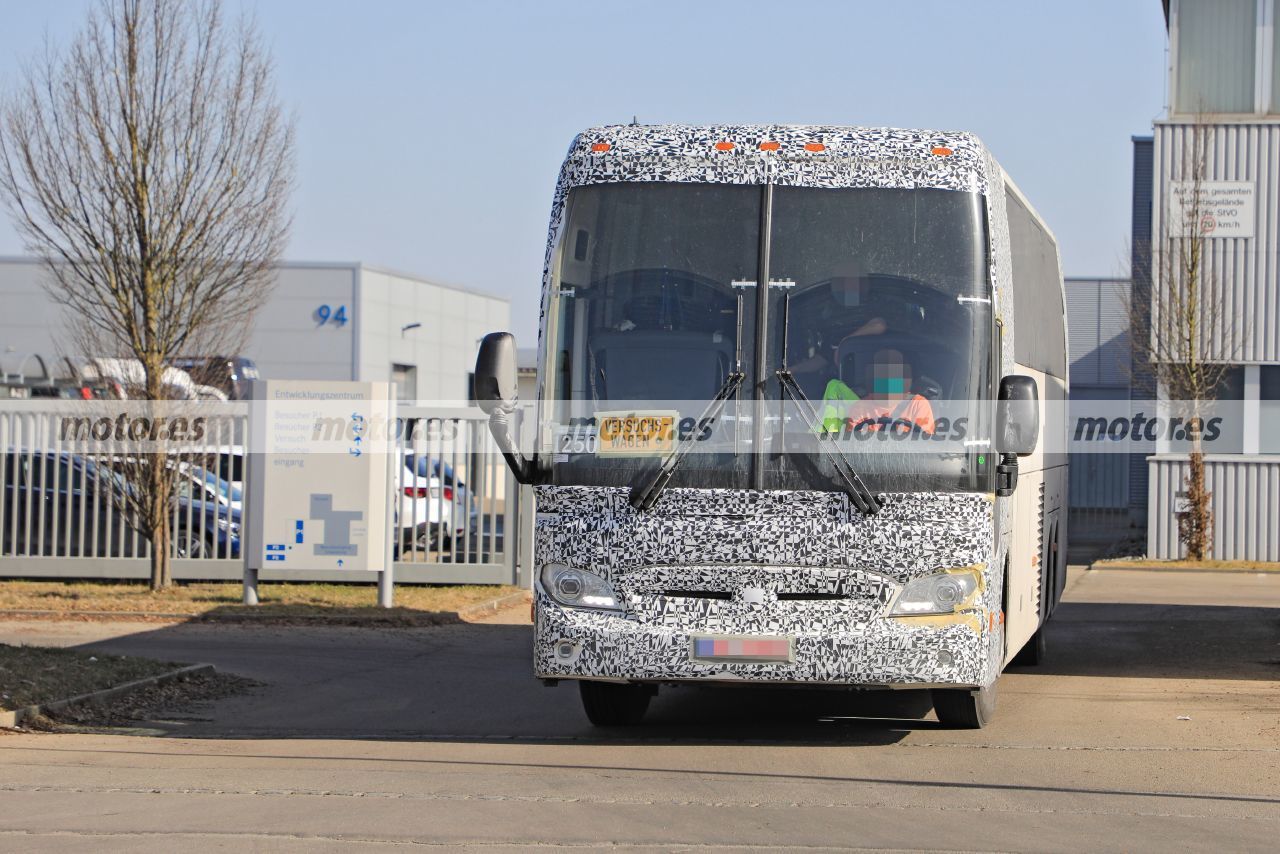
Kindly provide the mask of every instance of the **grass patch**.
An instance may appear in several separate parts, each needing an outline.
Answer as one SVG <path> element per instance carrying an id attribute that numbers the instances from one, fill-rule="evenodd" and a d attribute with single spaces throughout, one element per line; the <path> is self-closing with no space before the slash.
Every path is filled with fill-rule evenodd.
<path id="1" fill-rule="evenodd" d="M 65 699 L 171 671 L 183 665 L 140 658 L 87 653 L 74 650 L 0 644 L 0 709 L 11 710 Z"/>
<path id="2" fill-rule="evenodd" d="M 1237 571 L 1280 572 L 1280 563 L 1259 561 L 1230 561 L 1216 560 L 1194 561 L 1181 559 L 1173 560 L 1159 560 L 1140 558 L 1123 558 L 1100 560 L 1091 565 L 1095 568 L 1136 569 L 1163 569 L 1205 571 Z"/>
<path id="3" fill-rule="evenodd" d="M 461 609 L 519 591 L 518 587 L 494 585 L 407 585 L 395 589 L 395 609 L 378 609 L 376 584 L 264 583 L 259 584 L 259 607 L 241 605 L 242 587 L 240 583 L 183 583 L 161 592 L 152 592 L 144 582 L 9 580 L 0 582 L 0 611 L 45 611 L 60 615 L 97 614 L 180 616 L 205 619 L 326 618 L 358 622 L 419 624 L 449 621 Z"/>

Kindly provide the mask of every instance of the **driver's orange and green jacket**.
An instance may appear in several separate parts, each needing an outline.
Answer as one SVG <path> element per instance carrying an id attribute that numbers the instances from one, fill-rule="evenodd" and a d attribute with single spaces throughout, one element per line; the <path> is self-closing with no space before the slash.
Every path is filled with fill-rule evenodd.
<path id="1" fill-rule="evenodd" d="M 821 432 L 826 433 L 839 433 L 847 429 L 868 429 L 872 431 L 879 431 L 885 422 L 903 422 L 913 424 L 929 435 L 936 429 L 931 404 L 923 397 L 917 394 L 902 400 L 885 400 L 863 399 L 840 379 L 832 379 L 828 383 L 824 392 L 821 414 Z"/>

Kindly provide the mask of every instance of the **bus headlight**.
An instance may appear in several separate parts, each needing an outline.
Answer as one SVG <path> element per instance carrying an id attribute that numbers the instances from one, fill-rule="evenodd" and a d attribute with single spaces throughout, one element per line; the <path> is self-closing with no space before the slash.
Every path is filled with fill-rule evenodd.
<path id="1" fill-rule="evenodd" d="M 567 606 L 618 611 L 623 610 L 619 600 L 608 581 L 592 572 L 567 566 L 563 564 L 551 563 L 542 568 L 540 579 L 543 589 L 559 603 Z"/>
<path id="2" fill-rule="evenodd" d="M 952 613 L 978 589 L 978 578 L 976 573 L 969 571 L 940 573 L 915 579 L 905 586 L 894 603 L 890 616 L 902 616 L 944 614 Z"/>

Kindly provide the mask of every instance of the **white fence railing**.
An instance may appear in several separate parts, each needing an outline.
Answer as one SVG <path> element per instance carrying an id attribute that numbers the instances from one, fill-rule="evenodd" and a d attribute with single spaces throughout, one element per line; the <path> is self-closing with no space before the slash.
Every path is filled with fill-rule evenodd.
<path id="1" fill-rule="evenodd" d="M 106 424 L 101 417 L 85 418 L 86 405 L 76 401 L 23 401 L 0 406 L 0 577 L 146 578 L 152 545 L 140 532 L 135 510 L 126 499 L 136 462 L 114 444 L 119 425 L 94 434 L 92 424 Z M 400 407 L 392 533 L 398 583 L 511 583 L 516 581 L 517 503 L 519 493 L 489 434 L 485 416 L 476 408 Z M 177 486 L 171 508 L 170 527 L 174 577 L 180 580 L 239 578 L 242 571 L 242 520 L 248 520 L 245 453 L 249 411 L 246 404 L 221 404 L 205 413 L 198 451 L 167 457 L 177 472 Z M 261 580 L 376 581 L 376 574 L 354 571 L 263 570 Z"/>

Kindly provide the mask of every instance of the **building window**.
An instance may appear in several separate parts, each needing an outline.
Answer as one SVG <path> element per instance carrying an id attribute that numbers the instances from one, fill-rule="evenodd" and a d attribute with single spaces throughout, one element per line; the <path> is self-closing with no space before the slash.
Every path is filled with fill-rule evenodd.
<path id="1" fill-rule="evenodd" d="M 416 366 L 399 364 L 392 364 L 392 381 L 394 385 L 396 397 L 399 402 L 414 401 L 417 397 L 417 371 Z"/>
<path id="2" fill-rule="evenodd" d="M 1259 387 L 1260 411 L 1259 452 L 1266 454 L 1280 454 L 1280 365 L 1265 365 L 1260 367 Z"/>
<path id="3" fill-rule="evenodd" d="M 1180 0 L 1178 7 L 1174 112 L 1184 114 L 1211 113 L 1251 113 L 1255 112 L 1254 91 L 1257 26 L 1257 0 Z"/>
<path id="4" fill-rule="evenodd" d="M 1200 417 L 1213 428 L 1207 431 L 1209 442 L 1202 448 L 1206 453 L 1221 454 L 1237 454 L 1243 452 L 1245 432 L 1243 419 L 1245 393 L 1244 366 L 1234 365 L 1225 368 L 1215 391 L 1208 394 L 1202 404 Z M 1170 423 L 1172 441 L 1163 444 L 1159 453 L 1190 453 L 1193 449 L 1191 437 L 1183 432 L 1180 428 L 1190 416 L 1189 407 L 1184 403 L 1165 410 L 1165 417 L 1178 420 Z M 1161 395 L 1166 396 L 1169 388 L 1163 387 Z"/>
<path id="5" fill-rule="evenodd" d="M 1223 419 L 1219 437 L 1213 443 L 1212 453 L 1242 453 L 1244 443 L 1243 402 L 1245 398 L 1245 367 L 1236 365 L 1229 367 L 1224 371 L 1213 397 L 1214 403 L 1210 404 L 1210 409 L 1215 410 Z"/>

